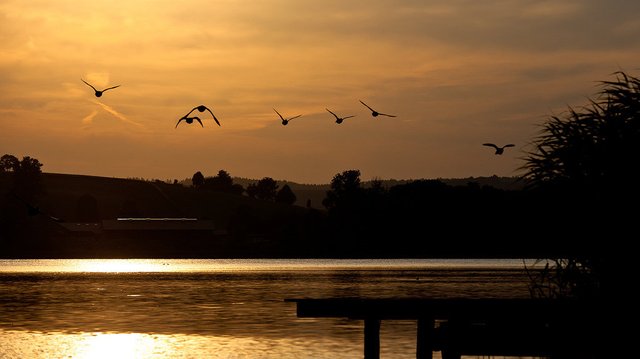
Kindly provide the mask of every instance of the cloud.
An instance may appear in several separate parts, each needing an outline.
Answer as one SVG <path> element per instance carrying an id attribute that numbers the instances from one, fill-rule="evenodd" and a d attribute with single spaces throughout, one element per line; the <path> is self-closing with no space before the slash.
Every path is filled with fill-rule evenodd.
<path id="1" fill-rule="evenodd" d="M 82 119 L 82 123 L 85 125 L 89 125 L 93 123 L 93 120 L 98 113 L 98 111 L 97 110 L 93 110 L 90 114 L 86 116 Z"/>
<path id="2" fill-rule="evenodd" d="M 527 16 L 544 18 L 547 17 L 566 17 L 578 14 L 579 12 L 583 8 L 584 4 L 580 2 L 570 1 L 550 1 L 547 0 L 543 1 L 536 1 L 532 3 L 523 5 L 523 14 Z"/>
<path id="3" fill-rule="evenodd" d="M 111 107 L 105 104 L 95 100 L 92 100 L 92 102 L 98 105 L 104 110 L 118 119 L 125 123 L 133 125 L 140 127 L 144 127 L 143 125 L 126 117 L 126 116 L 120 113 Z"/>

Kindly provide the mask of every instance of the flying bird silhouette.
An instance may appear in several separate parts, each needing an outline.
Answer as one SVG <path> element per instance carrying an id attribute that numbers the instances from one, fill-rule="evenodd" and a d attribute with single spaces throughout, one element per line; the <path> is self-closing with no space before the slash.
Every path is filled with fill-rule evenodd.
<path id="1" fill-rule="evenodd" d="M 492 143 L 484 143 L 483 146 L 486 146 L 495 148 L 495 154 L 497 155 L 501 155 L 504 153 L 504 149 L 508 147 L 513 147 L 516 145 L 512 144 L 507 144 L 501 147 L 498 146 Z"/>
<path id="2" fill-rule="evenodd" d="M 396 117 L 395 115 L 385 114 L 386 113 L 381 113 L 375 110 L 366 104 L 361 100 L 359 100 L 362 104 L 370 110 L 372 111 L 371 115 L 374 117 L 380 116 L 395 117 Z"/>
<path id="3" fill-rule="evenodd" d="M 122 85 L 119 85 L 107 88 L 102 90 L 98 90 L 93 86 L 87 82 L 85 80 L 81 79 L 84 83 L 92 88 L 95 92 L 95 96 L 97 97 L 101 97 L 105 91 L 112 89 L 114 89 L 121 86 Z"/>
<path id="4" fill-rule="evenodd" d="M 274 110 L 278 115 L 280 118 L 282 122 L 282 125 L 286 125 L 285 126 L 293 119 L 300 117 L 302 115 L 299 115 L 286 119 L 276 110 L 274 108 Z"/>
<path id="5" fill-rule="evenodd" d="M 200 118 L 196 116 L 192 117 L 188 117 L 188 115 L 186 115 L 179 119 L 175 127 L 176 129 L 180 122 L 184 120 L 187 124 L 192 124 L 194 119 L 198 121 L 202 127 L 204 127 Z"/>
<path id="6" fill-rule="evenodd" d="M 214 120 L 218 125 L 219 126 L 221 126 L 220 123 L 216 117 L 213 113 L 207 106 L 203 105 L 200 105 L 195 107 L 184 117 L 188 117 L 193 111 L 197 110 L 202 113 L 203 112 L 206 110 L 207 111 L 211 114 Z"/>
<path id="7" fill-rule="evenodd" d="M 336 122 L 337 124 L 341 124 L 345 119 L 355 117 L 355 115 L 348 116 L 342 117 L 337 116 L 336 114 L 328 109 L 325 109 L 330 113 L 336 118 Z"/>

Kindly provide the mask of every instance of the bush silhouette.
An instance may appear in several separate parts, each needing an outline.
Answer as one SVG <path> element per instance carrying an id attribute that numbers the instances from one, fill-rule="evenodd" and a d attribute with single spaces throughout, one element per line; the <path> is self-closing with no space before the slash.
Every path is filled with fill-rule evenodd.
<path id="1" fill-rule="evenodd" d="M 620 259 L 628 250 L 627 234 L 635 232 L 633 211 L 628 210 L 633 203 L 637 203 L 640 191 L 635 183 L 640 149 L 640 79 L 620 71 L 615 73 L 615 80 L 601 82 L 602 89 L 589 105 L 579 109 L 570 108 L 565 117 L 553 116 L 543 125 L 541 134 L 533 141 L 534 148 L 525 159 L 525 178 L 533 189 L 537 189 L 544 199 L 541 209 L 567 222 L 567 212 L 579 220 L 579 225 L 566 233 L 575 238 L 586 237 L 595 238 L 593 249 L 566 261 L 553 260 L 549 272 L 557 277 L 570 273 L 586 273 L 599 281 L 586 281 L 591 285 L 600 286 L 600 293 L 615 296 L 625 286 L 614 284 L 621 281 L 615 277 L 632 272 L 628 267 L 629 262 Z M 580 288 L 581 292 L 594 293 L 593 288 Z M 547 277 L 537 283 L 550 282 Z M 584 278 L 580 278 L 580 283 L 585 284 Z M 580 284 L 574 280 L 570 285 Z M 562 212 L 556 208 L 566 208 Z"/>

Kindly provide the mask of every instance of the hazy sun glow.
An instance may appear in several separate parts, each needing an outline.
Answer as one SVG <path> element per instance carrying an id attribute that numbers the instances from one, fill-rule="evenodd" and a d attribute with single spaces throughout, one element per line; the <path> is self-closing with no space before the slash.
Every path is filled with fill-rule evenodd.
<path id="1" fill-rule="evenodd" d="M 0 4 L 0 154 L 35 157 L 44 164 L 43 171 L 118 177 L 185 179 L 197 171 L 211 177 L 221 168 L 238 177 L 284 179 L 297 182 L 328 183 L 335 174 L 348 169 L 361 169 L 364 181 L 374 177 L 404 179 L 500 175 L 516 175 L 529 142 L 546 116 L 565 110 L 567 104 L 581 106 L 596 90 L 597 81 L 608 80 L 611 73 L 621 69 L 635 73 L 640 55 L 640 2 L 584 0 L 530 1 L 374 1 L 363 6 L 360 2 L 283 0 L 271 1 L 186 0 L 178 2 L 56 0 L 52 1 L 3 0 Z M 210 106 L 222 124 L 219 128 L 210 117 L 203 116 L 203 126 L 182 124 L 175 129 L 176 120 L 201 103 Z M 498 157 L 480 147 L 483 142 L 516 143 L 518 148 Z M 360 98 L 381 111 L 399 115 L 396 119 L 373 118 L 359 102 Z M 324 108 L 358 116 L 338 126 Z M 285 128 L 271 108 L 290 115 L 303 114 Z M 82 78 L 101 89 L 121 84 L 97 99 Z"/>

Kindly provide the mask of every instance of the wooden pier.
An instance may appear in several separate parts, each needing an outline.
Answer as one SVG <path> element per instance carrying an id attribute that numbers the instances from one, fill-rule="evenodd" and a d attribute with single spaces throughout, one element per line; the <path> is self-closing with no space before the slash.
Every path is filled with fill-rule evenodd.
<path id="1" fill-rule="evenodd" d="M 442 359 L 456 359 L 466 355 L 536 356 L 556 358 L 597 358 L 601 350 L 598 332 L 603 321 L 598 305 L 590 301 L 533 299 L 406 299 L 330 298 L 318 299 L 284 299 L 297 304 L 297 317 L 340 317 L 364 321 L 364 359 L 376 359 L 380 357 L 380 325 L 382 320 L 417 320 L 416 359 L 431 359 L 434 351 L 441 351 Z"/>

